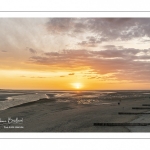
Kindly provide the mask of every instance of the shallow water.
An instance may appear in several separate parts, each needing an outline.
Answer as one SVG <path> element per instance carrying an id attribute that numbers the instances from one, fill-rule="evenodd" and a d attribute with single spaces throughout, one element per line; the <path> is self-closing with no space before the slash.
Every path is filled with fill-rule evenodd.
<path id="1" fill-rule="evenodd" d="M 25 95 L 8 97 L 8 99 L 4 101 L 0 101 L 0 110 L 4 110 L 8 108 L 12 107 L 26 103 L 27 103 L 31 102 L 36 101 L 43 98 L 47 98 L 49 97 L 45 94 L 27 94 Z"/>
<path id="2" fill-rule="evenodd" d="M 12 90 L 11 91 L 3 90 L 4 91 L 0 91 L 0 110 L 3 110 L 8 108 L 26 103 L 32 102 L 44 98 L 50 99 L 54 99 L 56 103 L 75 103 L 79 105 L 109 105 L 114 104 L 114 102 L 119 101 L 130 98 L 134 98 L 148 97 L 150 92 L 150 91 L 42 91 L 24 91 L 26 90 L 22 91 Z"/>

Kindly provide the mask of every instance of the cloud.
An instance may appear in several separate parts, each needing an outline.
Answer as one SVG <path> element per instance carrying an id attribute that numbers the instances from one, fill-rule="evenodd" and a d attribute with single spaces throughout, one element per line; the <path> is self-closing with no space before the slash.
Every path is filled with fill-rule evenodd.
<path id="1" fill-rule="evenodd" d="M 19 77 L 27 77 L 23 75 L 21 76 Z"/>
<path id="2" fill-rule="evenodd" d="M 74 73 L 70 73 L 67 75 L 74 75 Z"/>
<path id="3" fill-rule="evenodd" d="M 111 50 L 110 49 L 112 50 L 117 49 L 124 49 L 124 47 L 122 46 L 110 45 L 104 45 L 103 48 L 107 50 Z"/>
<path id="4" fill-rule="evenodd" d="M 64 76 L 59 76 L 62 77 L 66 77 Z"/>
<path id="5" fill-rule="evenodd" d="M 67 33 L 69 36 L 69 34 L 74 33 L 81 33 L 83 30 L 85 26 L 83 22 L 82 23 L 82 19 L 70 18 L 50 18 L 48 22 L 46 24 L 47 30 L 51 32 L 52 33 L 59 34 L 64 33 L 62 34 Z"/>
<path id="6" fill-rule="evenodd" d="M 6 53 L 4 52 L 8 52 L 9 51 L 3 50 L 0 51 Z"/>
<path id="7" fill-rule="evenodd" d="M 46 24 L 47 30 L 53 33 L 65 33 L 69 32 L 72 33 L 80 33 L 85 30 L 86 27 L 87 29 L 87 22 L 85 20 L 87 19 L 81 18 L 50 18 L 48 22 Z"/>
<path id="8" fill-rule="evenodd" d="M 28 48 L 27 46 L 28 51 L 33 54 L 36 54 L 38 52 L 32 48 Z"/>
<path id="9" fill-rule="evenodd" d="M 146 82 L 150 82 L 149 78 L 150 74 L 150 68 L 149 70 L 150 62 L 150 49 L 143 49 L 143 50 L 131 48 L 125 48 L 122 50 L 115 49 L 113 50 L 91 51 L 87 50 L 64 50 L 60 52 L 56 52 L 54 56 L 54 52 L 45 53 L 44 56 L 34 56 L 30 58 L 30 62 L 33 63 L 50 66 L 52 68 L 67 69 L 73 70 L 74 69 L 82 70 L 82 68 L 87 67 L 91 69 L 98 74 L 103 75 L 112 74 L 114 78 L 124 80 L 128 80 L 139 81 L 141 80 Z M 74 75 L 72 74 L 74 73 L 70 74 L 68 75 Z M 143 61 L 140 60 L 142 59 Z"/>
<path id="10" fill-rule="evenodd" d="M 97 47 L 98 45 L 99 44 L 105 41 L 107 41 L 107 39 L 103 38 L 99 38 L 92 36 L 88 36 L 87 35 L 86 40 L 82 41 L 77 43 L 77 45 L 83 46 L 86 47 L 84 46 L 89 47 Z"/>
<path id="11" fill-rule="evenodd" d="M 140 41 L 146 43 L 149 42 L 150 42 L 150 39 L 144 39 Z"/>
<path id="12" fill-rule="evenodd" d="M 95 79 L 97 77 L 90 77 L 87 79 Z"/>
<path id="13" fill-rule="evenodd" d="M 150 37 L 150 32 L 148 29 L 150 26 L 150 19 L 148 18 L 97 18 L 92 18 L 94 19 L 89 19 L 88 23 L 92 32 L 96 33 L 96 32 L 103 37 L 107 38 L 110 40 L 114 40 L 112 39 L 119 40 L 129 40 L 133 38 L 137 38 L 146 36 L 149 37 Z"/>
<path id="14" fill-rule="evenodd" d="M 40 77 L 36 77 L 39 78 L 48 78 L 46 77 L 38 76 Z"/>
<path id="15" fill-rule="evenodd" d="M 70 18 L 51 18 L 53 19 L 49 19 L 49 21 L 47 23 L 47 29 L 50 30 L 50 31 L 55 33 L 64 32 L 68 31 L 72 26 L 72 19 Z"/>
<path id="16" fill-rule="evenodd" d="M 100 43 L 106 41 L 123 40 L 125 41 L 133 39 L 133 38 L 150 37 L 150 29 L 149 31 L 150 25 L 150 19 L 148 18 L 52 18 L 47 22 L 46 26 L 48 30 L 49 31 L 54 33 L 73 34 L 77 34 L 82 33 L 80 34 L 86 33 L 90 33 L 95 35 L 100 38 L 96 42 L 94 38 L 89 39 L 88 41 L 84 40 L 84 41 L 78 43 L 80 46 L 85 45 L 93 47 L 95 42 Z"/>
<path id="17" fill-rule="evenodd" d="M 57 57 L 61 55 L 62 54 L 60 54 L 57 52 L 45 52 L 44 55 L 51 57 Z"/>
<path id="18" fill-rule="evenodd" d="M 33 76 L 31 77 L 29 78 L 46 78 L 48 77 L 38 76 Z"/>

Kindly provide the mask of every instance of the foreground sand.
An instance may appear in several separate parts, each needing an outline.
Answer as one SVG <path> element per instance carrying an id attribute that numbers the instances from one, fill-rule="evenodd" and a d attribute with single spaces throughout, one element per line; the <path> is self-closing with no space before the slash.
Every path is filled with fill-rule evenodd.
<path id="1" fill-rule="evenodd" d="M 132 107 L 141 106 L 144 104 L 150 104 L 150 100 L 147 96 L 147 98 L 129 99 L 122 100 L 121 104 L 119 106 L 117 101 L 113 101 L 112 105 L 94 105 L 86 104 L 88 105 L 78 104 L 75 102 L 70 103 L 68 102 L 57 102 L 54 100 L 42 100 L 22 105 L 18 107 L 10 108 L 6 110 L 0 111 L 0 118 L 5 119 L 9 117 L 15 118 L 16 117 L 23 118 L 24 120 L 23 124 L 24 128 L 22 129 L 5 129 L 1 124 L 0 128 L 0 132 L 131 132 L 150 132 L 150 126 L 135 127 L 115 126 L 109 127 L 111 126 L 93 126 L 93 123 L 122 123 L 137 122 L 139 123 L 143 120 L 136 120 L 142 117 L 149 119 L 148 121 L 150 124 L 150 115 L 119 115 L 118 112 L 145 112 L 149 110 L 133 110 Z"/>

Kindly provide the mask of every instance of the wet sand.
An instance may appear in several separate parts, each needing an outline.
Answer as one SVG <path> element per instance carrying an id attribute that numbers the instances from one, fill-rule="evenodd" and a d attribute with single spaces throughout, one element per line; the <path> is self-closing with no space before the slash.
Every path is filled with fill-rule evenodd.
<path id="1" fill-rule="evenodd" d="M 141 120 L 136 120 L 142 116 L 150 118 L 150 115 L 142 115 L 138 114 L 128 115 L 119 115 L 118 112 L 145 112 L 150 111 L 146 109 L 144 110 L 135 110 L 131 107 L 139 107 L 143 104 L 150 104 L 150 100 L 148 96 L 147 98 L 125 99 L 121 101 L 120 105 L 118 105 L 118 100 L 113 100 L 112 104 L 101 105 L 83 104 L 79 104 L 75 101 L 71 102 L 58 102 L 53 98 L 49 99 L 45 99 L 25 104 L 4 110 L 0 110 L 0 118 L 5 119 L 9 117 L 14 118 L 18 117 L 19 118 L 23 118 L 23 122 L 22 126 L 25 128 L 21 129 L 6 129 L 2 124 L 0 127 L 0 132 L 150 132 L 150 126 L 135 127 L 117 126 L 93 126 L 94 123 L 123 123 L 136 122 L 140 123 Z M 139 130 L 142 128 L 144 130 Z M 147 121 L 150 122 L 150 119 Z"/>

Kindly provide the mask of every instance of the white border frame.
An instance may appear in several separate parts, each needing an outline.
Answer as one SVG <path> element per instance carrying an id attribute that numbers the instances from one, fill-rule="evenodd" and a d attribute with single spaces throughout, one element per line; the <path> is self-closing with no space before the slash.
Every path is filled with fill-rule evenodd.
<path id="1" fill-rule="evenodd" d="M 74 133 L 75 132 L 70 133 L 66 132 L 59 133 L 55 132 L 57 133 L 52 132 L 42 133 L 38 132 L 40 133 L 33 132 L 15 133 L 11 132 L 7 133 L 8 132 L 4 133 L 5 132 L 1 133 L 0 131 L 0 139 L 150 139 L 150 133 L 134 133 L 128 132 L 124 133 L 110 132 L 111 133 L 103 132 L 92 132 L 94 133 L 88 132 L 83 133 L 78 132 Z"/>

